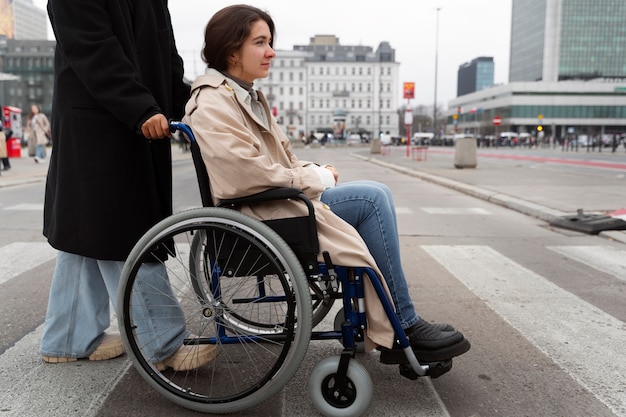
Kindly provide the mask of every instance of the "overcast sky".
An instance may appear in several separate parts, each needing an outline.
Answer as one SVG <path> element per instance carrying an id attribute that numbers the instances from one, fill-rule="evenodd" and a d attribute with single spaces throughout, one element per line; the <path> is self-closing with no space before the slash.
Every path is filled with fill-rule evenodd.
<path id="1" fill-rule="evenodd" d="M 448 101 L 456 97 L 457 73 L 459 66 L 480 56 L 493 57 L 495 66 L 494 83 L 499 84 L 508 82 L 511 10 L 511 0 L 394 0 L 374 1 L 352 0 L 311 0 L 307 1 L 269 0 L 259 0 L 247 3 L 268 11 L 276 24 L 276 49 L 291 50 L 294 45 L 308 44 L 311 37 L 317 34 L 329 34 L 337 36 L 342 45 L 359 44 L 376 48 L 381 41 L 388 41 L 396 51 L 396 61 L 400 63 L 400 78 L 398 88 L 401 93 L 402 82 L 415 82 L 415 99 L 411 100 L 412 107 L 422 104 L 432 106 L 434 100 L 435 56 L 438 56 L 437 102 L 439 106 L 448 107 Z M 204 71 L 204 65 L 200 57 L 204 27 L 212 15 L 221 8 L 242 1 L 210 0 L 169 0 L 169 6 L 178 48 L 185 60 L 186 74 L 191 80 Z M 44 8 L 47 0 L 34 0 L 36 4 Z M 438 48 L 437 44 L 437 14 L 439 15 Z"/>

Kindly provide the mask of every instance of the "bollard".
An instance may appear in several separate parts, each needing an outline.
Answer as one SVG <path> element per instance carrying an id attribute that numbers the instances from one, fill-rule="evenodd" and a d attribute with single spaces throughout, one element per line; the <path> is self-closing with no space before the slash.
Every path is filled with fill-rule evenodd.
<path id="1" fill-rule="evenodd" d="M 380 154 L 381 152 L 381 140 L 378 138 L 372 138 L 371 142 L 370 151 L 371 154 Z"/>
<path id="2" fill-rule="evenodd" d="M 458 138 L 455 143 L 454 168 L 475 168 L 477 165 L 477 159 L 476 140 L 473 138 L 468 137 L 464 138 Z"/>

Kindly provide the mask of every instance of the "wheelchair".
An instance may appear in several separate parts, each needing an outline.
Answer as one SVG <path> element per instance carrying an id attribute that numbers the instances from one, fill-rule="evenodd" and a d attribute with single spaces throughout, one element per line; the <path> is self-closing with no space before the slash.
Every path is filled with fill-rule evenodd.
<path id="1" fill-rule="evenodd" d="M 248 197 L 213 203 L 208 174 L 191 129 L 181 122 L 170 122 L 171 129 L 185 134 L 189 142 L 198 179 L 203 207 L 188 210 L 171 215 L 152 227 L 135 245 L 123 267 L 118 295 L 118 317 L 120 330 L 127 352 L 139 374 L 159 393 L 180 406 L 205 413 L 221 414 L 234 413 L 253 407 L 269 399 L 286 385 L 301 364 L 311 340 L 338 340 L 343 348 L 338 355 L 324 359 L 312 370 L 308 386 L 309 396 L 317 409 L 326 416 L 354 416 L 363 414 L 369 407 L 373 391 L 373 383 L 367 371 L 354 357 L 362 345 L 367 324 L 364 306 L 364 280 L 370 279 L 393 326 L 399 347 L 407 358 L 398 364 L 401 375 L 413 380 L 420 376 L 437 377 L 451 369 L 452 360 L 421 364 L 415 356 L 383 287 L 371 268 L 335 266 L 329 253 L 323 253 L 324 262 L 317 262 L 319 250 L 313 205 L 298 189 L 273 189 Z M 174 315 L 183 316 L 190 335 L 183 343 L 192 349 L 207 344 L 216 346 L 219 352 L 213 360 L 198 368 L 184 371 L 158 367 L 148 351 L 155 342 L 141 334 L 142 319 L 146 314 Z M 261 222 L 235 210 L 242 204 L 281 199 L 298 199 L 309 208 L 307 216 Z M 331 329 L 315 330 L 336 301 L 343 303 Z M 159 263 L 167 273 L 153 274 L 148 281 L 137 277 L 141 265 Z M 154 312 L 142 301 L 146 295 L 159 297 L 158 312 Z M 166 338 L 170 329 L 162 328 L 160 337 Z"/>

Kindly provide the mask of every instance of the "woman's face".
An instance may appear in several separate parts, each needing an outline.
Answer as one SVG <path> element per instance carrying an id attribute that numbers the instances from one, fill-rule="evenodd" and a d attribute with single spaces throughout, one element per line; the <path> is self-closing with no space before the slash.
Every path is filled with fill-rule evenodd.
<path id="1" fill-rule="evenodd" d="M 39 111 L 39 109 L 37 105 L 32 105 L 31 107 L 31 111 L 33 114 L 37 114 Z"/>
<path id="2" fill-rule="evenodd" d="M 263 20 L 258 20 L 251 25 L 249 36 L 244 42 L 240 49 L 232 54 L 227 72 L 247 82 L 252 83 L 257 79 L 267 77 L 270 69 L 270 62 L 276 55 L 270 44 L 271 40 L 271 34 L 268 24 Z"/>

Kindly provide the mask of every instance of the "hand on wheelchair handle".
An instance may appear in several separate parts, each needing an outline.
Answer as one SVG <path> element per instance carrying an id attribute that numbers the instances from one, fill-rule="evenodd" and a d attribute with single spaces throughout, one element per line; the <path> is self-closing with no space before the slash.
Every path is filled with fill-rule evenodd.
<path id="1" fill-rule="evenodd" d="M 142 124 L 141 129 L 142 134 L 148 139 L 154 139 L 171 138 L 172 134 L 169 128 L 169 124 L 167 120 L 163 114 L 159 113 L 154 115 L 149 118 Z"/>

